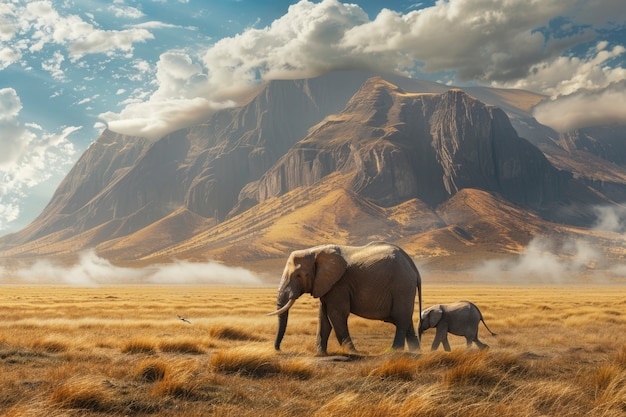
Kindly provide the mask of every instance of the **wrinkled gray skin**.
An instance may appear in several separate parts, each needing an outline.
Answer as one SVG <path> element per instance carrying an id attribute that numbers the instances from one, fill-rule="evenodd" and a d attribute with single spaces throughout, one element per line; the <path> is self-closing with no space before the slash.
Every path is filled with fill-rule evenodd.
<path id="1" fill-rule="evenodd" d="M 466 337 L 467 346 L 470 347 L 473 341 L 477 345 L 479 349 L 485 349 L 489 346 L 478 340 L 478 325 L 481 320 L 487 329 L 493 336 L 497 336 L 488 327 L 484 321 L 481 313 L 477 307 L 472 303 L 467 301 L 454 302 L 456 303 L 434 305 L 422 311 L 419 332 L 420 336 L 426 330 L 430 328 L 436 328 L 436 334 L 431 349 L 436 350 L 441 342 L 448 353 L 451 349 L 448 341 L 447 334 L 451 333 L 455 335 Z"/>
<path id="2" fill-rule="evenodd" d="M 397 329 L 392 344 L 392 349 L 404 349 L 406 339 L 410 350 L 419 349 L 419 339 L 416 335 L 413 320 L 416 290 L 419 294 L 419 306 L 421 311 L 422 302 L 421 291 L 421 277 L 411 258 L 399 247 L 383 242 L 374 242 L 362 247 L 333 245 L 325 245 L 292 252 L 287 261 L 277 293 L 277 304 L 278 310 L 270 314 L 278 314 L 279 323 L 275 341 L 275 349 L 279 350 L 287 325 L 289 309 L 293 302 L 304 293 L 310 293 L 314 297 L 320 299 L 319 316 L 316 345 L 317 355 L 326 355 L 329 335 L 333 327 L 339 343 L 352 351 L 356 351 L 348 330 L 347 320 L 350 313 L 369 319 L 380 320 L 394 324 Z"/>

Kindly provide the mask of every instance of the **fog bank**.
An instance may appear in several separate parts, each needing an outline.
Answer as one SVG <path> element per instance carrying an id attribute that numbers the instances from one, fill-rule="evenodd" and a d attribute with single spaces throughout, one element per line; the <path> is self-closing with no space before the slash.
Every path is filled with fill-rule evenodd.
<path id="1" fill-rule="evenodd" d="M 146 284 L 171 285 L 248 285 L 252 286 L 263 285 L 262 281 L 252 272 L 244 268 L 227 266 L 211 261 L 196 263 L 184 261 L 177 261 L 171 264 L 159 264 L 140 268 L 122 267 L 114 265 L 109 261 L 98 256 L 93 249 L 81 253 L 78 262 L 73 265 L 68 266 L 47 260 L 39 260 L 31 265 L 15 268 L 0 268 L 0 283 L 33 284 L 46 284 L 93 287 L 103 285 L 123 285 Z"/>

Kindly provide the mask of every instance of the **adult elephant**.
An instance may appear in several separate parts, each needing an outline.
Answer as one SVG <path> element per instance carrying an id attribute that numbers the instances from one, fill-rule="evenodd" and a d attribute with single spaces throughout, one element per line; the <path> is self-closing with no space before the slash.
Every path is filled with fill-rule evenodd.
<path id="1" fill-rule="evenodd" d="M 280 345 L 286 330 L 289 310 L 297 299 L 305 292 L 320 300 L 316 347 L 318 355 L 326 355 L 329 335 L 333 328 L 340 344 L 351 350 L 356 351 L 348 330 L 347 320 L 350 313 L 369 319 L 380 320 L 394 324 L 396 328 L 392 349 L 404 349 L 406 339 L 410 350 L 419 349 L 419 341 L 413 323 L 416 290 L 419 295 L 419 309 L 422 310 L 421 277 L 413 261 L 400 247 L 384 242 L 374 242 L 364 246 L 323 245 L 292 252 L 287 260 L 277 294 L 277 310 L 268 315 L 278 315 L 278 328 L 275 341 L 275 349 L 280 351 Z"/>

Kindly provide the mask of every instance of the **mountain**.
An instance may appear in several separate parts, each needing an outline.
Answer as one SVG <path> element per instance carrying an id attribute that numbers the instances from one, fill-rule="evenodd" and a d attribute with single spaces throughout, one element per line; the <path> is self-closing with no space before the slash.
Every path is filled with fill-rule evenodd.
<path id="1" fill-rule="evenodd" d="M 621 146 L 624 128 L 600 127 L 559 134 L 536 122 L 530 110 L 545 97 L 530 92 L 475 87 L 460 89 L 408 78 L 339 71 L 313 79 L 269 82 L 246 105 L 217 112 L 202 124 L 179 130 L 154 141 L 104 131 L 69 172 L 40 216 L 22 231 L 0 238 L 0 257 L 71 256 L 87 248 L 96 248 L 99 254 L 119 263 L 138 264 L 169 261 L 173 259 L 214 260 L 260 269 L 282 262 L 290 250 L 323 242 L 358 243 L 381 239 L 402 243 L 413 254 L 443 265 L 443 260 L 479 253 L 516 254 L 537 234 L 557 233 L 562 237 L 594 234 L 589 229 L 595 220 L 594 207 L 626 201 L 626 167 Z"/>

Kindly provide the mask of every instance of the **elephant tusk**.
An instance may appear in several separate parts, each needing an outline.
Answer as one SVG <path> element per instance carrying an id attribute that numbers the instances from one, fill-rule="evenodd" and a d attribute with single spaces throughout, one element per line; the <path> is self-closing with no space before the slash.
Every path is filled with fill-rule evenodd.
<path id="1" fill-rule="evenodd" d="M 279 315 L 283 314 L 285 312 L 290 309 L 295 302 L 295 299 L 290 299 L 286 305 L 279 309 L 273 312 L 267 314 L 268 316 Z"/>

